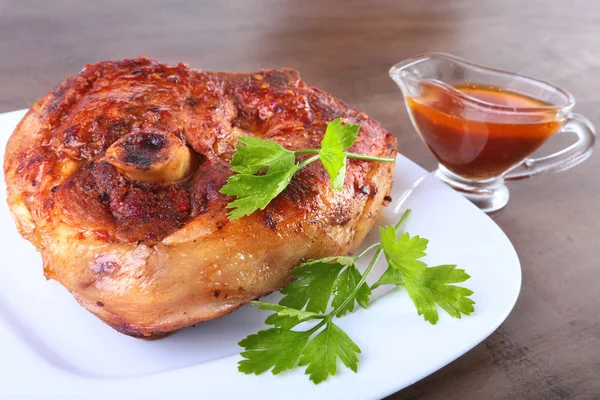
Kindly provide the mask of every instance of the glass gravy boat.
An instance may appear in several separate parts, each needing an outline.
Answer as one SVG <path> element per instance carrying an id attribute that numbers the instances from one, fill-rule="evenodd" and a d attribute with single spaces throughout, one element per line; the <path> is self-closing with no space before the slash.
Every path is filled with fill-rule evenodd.
<path id="1" fill-rule="evenodd" d="M 571 112 L 575 103 L 572 95 L 555 86 L 532 78 L 479 65 L 442 53 L 429 53 L 416 56 L 392 66 L 389 73 L 403 93 L 408 113 L 417 132 L 440 163 L 435 176 L 461 193 L 486 213 L 495 213 L 507 205 L 510 195 L 504 181 L 524 179 L 545 172 L 566 170 L 584 161 L 590 154 L 595 141 L 594 127 L 586 118 Z M 577 142 L 562 150 L 542 158 L 530 158 L 531 154 L 544 144 L 554 133 L 573 132 L 578 136 Z"/>

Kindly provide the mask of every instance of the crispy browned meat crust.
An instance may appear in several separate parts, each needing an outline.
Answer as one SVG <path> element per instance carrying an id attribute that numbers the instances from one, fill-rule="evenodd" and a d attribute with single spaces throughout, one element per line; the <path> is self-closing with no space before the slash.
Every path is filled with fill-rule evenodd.
<path id="1" fill-rule="evenodd" d="M 381 156 L 396 156 L 396 139 L 370 118 L 318 89 L 306 86 L 297 73 L 291 69 L 269 70 L 246 74 L 212 72 L 188 69 L 185 65 L 169 66 L 143 58 L 113 62 L 109 61 L 87 65 L 79 75 L 70 77 L 32 106 L 9 140 L 4 163 L 9 205 L 20 232 L 42 253 L 45 275 L 62 283 L 83 306 L 120 332 L 139 337 L 158 336 L 196 323 L 225 315 L 246 303 L 279 288 L 289 280 L 289 271 L 303 259 L 353 253 L 370 229 L 391 186 L 392 164 L 349 160 L 343 192 L 332 191 L 327 174 L 318 162 L 298 172 L 287 189 L 265 209 L 242 219 L 229 221 L 225 207 L 229 199 L 218 192 L 231 173 L 229 161 L 241 134 L 275 141 L 293 150 L 318 147 L 328 122 L 338 117 L 361 126 L 359 138 L 350 151 Z M 185 143 L 196 157 L 192 174 L 176 182 L 134 180 L 115 167 L 104 155 L 109 147 L 123 137 L 123 148 L 129 152 L 127 162 L 143 170 L 169 139 Z"/>

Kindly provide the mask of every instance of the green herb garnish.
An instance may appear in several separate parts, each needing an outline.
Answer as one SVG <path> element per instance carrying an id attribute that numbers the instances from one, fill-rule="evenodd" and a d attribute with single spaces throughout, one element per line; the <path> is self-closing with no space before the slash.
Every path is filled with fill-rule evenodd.
<path id="1" fill-rule="evenodd" d="M 380 228 L 381 242 L 370 246 L 353 257 L 331 257 L 305 262 L 291 271 L 296 280 L 280 291 L 284 296 L 278 304 L 252 302 L 256 307 L 274 312 L 264 322 L 273 327 L 248 336 L 238 344 L 246 350 L 240 354 L 244 359 L 239 362 L 239 371 L 248 374 L 260 374 L 269 370 L 276 374 L 301 366 L 306 366 L 306 373 L 316 385 L 337 372 L 338 359 L 354 372 L 358 370 L 360 347 L 332 320 L 354 310 L 355 303 L 364 308 L 368 306 L 372 288 L 387 284 L 405 287 L 419 314 L 432 324 L 438 321 L 438 305 L 453 317 L 460 318 L 462 314 L 469 315 L 474 311 L 474 301 L 467 297 L 474 293 L 466 288 L 450 285 L 468 280 L 469 274 L 453 265 L 444 265 L 429 267 L 420 259 L 425 256 L 428 241 L 418 236 L 411 237 L 405 232 L 397 239 L 400 227 L 409 215 L 408 209 L 396 226 Z M 364 282 L 382 253 L 386 255 L 388 269 L 371 288 Z M 360 272 L 356 265 L 358 259 L 374 249 L 375 253 L 364 273 Z M 301 323 L 310 326 L 304 330 L 292 330 Z"/>
<path id="2" fill-rule="evenodd" d="M 231 219 L 237 219 L 263 209 L 288 186 L 293 176 L 298 170 L 315 161 L 320 159 L 331 178 L 331 186 L 338 191 L 342 191 L 346 170 L 346 158 L 386 162 L 393 162 L 394 158 L 380 157 L 346 152 L 356 141 L 360 125 L 354 124 L 348 124 L 342 125 L 342 121 L 339 117 L 328 124 L 320 149 L 309 149 L 297 151 L 291 151 L 280 145 L 271 141 L 250 137 L 243 137 L 237 138 L 242 145 L 238 146 L 231 161 L 232 169 L 236 173 L 228 178 L 227 183 L 221 188 L 221 193 L 237 198 L 226 206 L 232 210 L 229 215 Z M 296 156 L 314 154 L 315 155 L 301 162 L 296 162 Z"/>

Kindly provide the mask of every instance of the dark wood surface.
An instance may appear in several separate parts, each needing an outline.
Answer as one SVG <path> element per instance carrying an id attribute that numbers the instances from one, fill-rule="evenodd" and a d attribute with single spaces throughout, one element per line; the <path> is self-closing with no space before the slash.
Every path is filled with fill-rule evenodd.
<path id="1" fill-rule="evenodd" d="M 463 0 L 447 1 L 405 0 L 346 1 L 301 0 L 174 1 L 162 0 L 130 1 L 40 1 L 0 0 L 0 112 L 26 108 L 67 76 L 78 72 L 86 62 L 146 55 L 168 63 L 183 61 L 196 68 L 241 71 L 284 66 L 298 69 L 305 80 L 362 109 L 399 137 L 401 152 L 429 170 L 435 167 L 434 160 L 418 139 L 407 118 L 398 89 L 386 74 L 393 63 L 425 51 L 445 51 L 479 62 L 543 78 L 571 91 L 579 102 L 575 109 L 600 126 L 600 6 L 596 0 L 577 1 Z M 394 399 L 600 399 L 600 157 L 595 156 L 574 170 L 511 184 L 512 198 L 508 208 L 495 219 L 511 239 L 522 261 L 523 287 L 516 307 L 503 325 L 484 342 L 453 363 L 420 382 L 390 397 Z"/>

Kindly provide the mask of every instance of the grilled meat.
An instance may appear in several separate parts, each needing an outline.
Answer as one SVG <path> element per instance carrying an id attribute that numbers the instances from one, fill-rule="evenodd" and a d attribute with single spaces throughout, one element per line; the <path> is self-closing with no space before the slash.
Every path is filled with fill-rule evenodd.
<path id="1" fill-rule="evenodd" d="M 344 122 L 361 124 L 358 140 L 350 151 L 381 156 L 396 156 L 396 139 L 371 118 L 316 88 L 308 87 L 293 69 L 265 70 L 254 73 L 223 73 L 190 69 L 182 64 L 170 66 L 143 58 L 87 65 L 79 75 L 67 79 L 32 106 L 9 140 L 4 163 L 9 205 L 21 234 L 41 251 L 45 276 L 63 284 L 80 304 L 120 332 L 137 337 L 156 337 L 196 323 L 220 317 L 259 297 L 283 287 L 290 279 L 289 271 L 302 260 L 353 253 L 373 225 L 391 185 L 393 164 L 349 160 L 343 192 L 333 191 L 324 167 L 316 161 L 296 174 L 289 187 L 264 210 L 231 222 L 224 207 L 230 199 L 219 192 L 231 173 L 230 162 L 239 135 L 252 136 L 275 141 L 292 150 L 318 147 L 329 121 L 342 116 Z"/>

